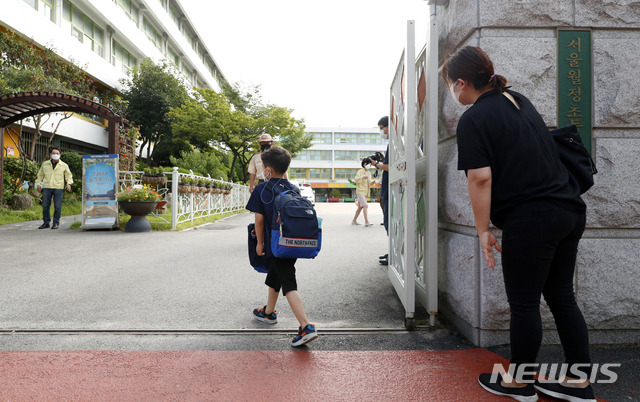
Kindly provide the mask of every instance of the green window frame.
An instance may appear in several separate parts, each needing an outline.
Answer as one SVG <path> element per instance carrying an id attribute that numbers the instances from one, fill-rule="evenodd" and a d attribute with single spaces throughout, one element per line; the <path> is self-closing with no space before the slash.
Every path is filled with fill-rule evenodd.
<path id="1" fill-rule="evenodd" d="M 331 169 L 329 168 L 310 168 L 309 171 L 309 178 L 312 179 L 326 179 L 330 180 L 331 178 Z"/>
<path id="2" fill-rule="evenodd" d="M 169 14 L 171 18 L 178 28 L 180 28 L 180 16 L 173 6 L 170 6 L 169 9 Z"/>
<path id="3" fill-rule="evenodd" d="M 193 84 L 194 80 L 194 75 L 192 71 L 187 64 L 183 63 L 182 66 L 182 70 L 181 70 L 184 76 L 188 79 L 189 83 Z"/>
<path id="4" fill-rule="evenodd" d="M 308 150 L 301 150 L 303 151 L 299 151 L 293 159 L 299 161 L 308 161 L 309 159 L 308 154 Z"/>
<path id="5" fill-rule="evenodd" d="M 63 18 L 71 23 L 71 34 L 83 43 L 87 43 L 91 49 L 102 57 L 105 57 L 104 52 L 104 31 L 81 11 L 67 0 L 64 0 L 63 7 Z"/>
<path id="6" fill-rule="evenodd" d="M 162 49 L 162 37 L 157 30 L 149 20 L 145 16 L 143 19 L 143 29 L 147 37 L 158 49 Z"/>
<path id="7" fill-rule="evenodd" d="M 332 133 L 309 133 L 313 135 L 313 138 L 312 143 L 315 144 L 332 144 Z"/>
<path id="8" fill-rule="evenodd" d="M 131 69 L 137 65 L 137 59 L 131 55 L 132 54 L 116 41 L 114 39 L 112 42 L 112 63 L 115 67 L 117 60 L 121 63 L 123 72 L 128 73 Z"/>
<path id="9" fill-rule="evenodd" d="M 354 133 L 336 133 L 335 136 L 335 143 L 338 144 L 357 144 L 358 138 L 358 134 Z"/>
<path id="10" fill-rule="evenodd" d="M 125 12 L 130 19 L 134 22 L 137 27 L 139 26 L 139 9 L 132 0 L 118 0 L 118 4 Z"/>
<path id="11" fill-rule="evenodd" d="M 363 133 L 365 134 L 360 134 L 359 139 L 359 144 L 374 144 L 378 145 L 383 143 L 383 140 L 379 133 Z"/>
<path id="12" fill-rule="evenodd" d="M 344 168 L 335 168 L 334 171 L 335 179 L 352 179 L 356 176 L 358 169 Z"/>
<path id="13" fill-rule="evenodd" d="M 325 150 L 309 150 L 309 160 L 312 161 L 331 161 L 332 155 L 331 156 L 331 151 Z"/>
<path id="14" fill-rule="evenodd" d="M 172 62 L 177 68 L 179 65 L 179 56 L 175 50 L 170 46 L 167 46 L 167 50 L 168 56 L 169 61 Z"/>
<path id="15" fill-rule="evenodd" d="M 289 171 L 289 177 L 292 179 L 307 179 L 307 169 L 305 168 L 290 168 Z"/>
<path id="16" fill-rule="evenodd" d="M 358 155 L 357 151 L 341 150 L 336 150 L 335 153 L 335 161 L 357 161 L 358 159 Z"/>

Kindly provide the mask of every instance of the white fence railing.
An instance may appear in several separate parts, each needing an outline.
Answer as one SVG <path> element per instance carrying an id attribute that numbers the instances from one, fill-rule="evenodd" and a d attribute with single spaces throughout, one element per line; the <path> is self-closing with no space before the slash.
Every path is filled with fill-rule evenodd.
<path id="1" fill-rule="evenodd" d="M 167 179 L 166 184 L 151 184 L 151 186 L 156 187 L 162 198 L 152 216 L 159 218 L 157 223 L 171 225 L 172 230 L 176 229 L 178 224 L 209 216 L 244 210 L 250 195 L 248 186 L 241 184 L 190 174 L 178 173 L 178 168 L 174 167 L 172 172 L 165 172 Z M 231 187 L 227 194 L 205 187 L 201 187 L 195 192 L 179 192 L 179 186 L 183 177 L 206 181 L 221 187 L 225 185 Z M 119 183 L 121 189 L 130 186 L 142 184 L 141 179 L 142 171 L 119 171 Z"/>

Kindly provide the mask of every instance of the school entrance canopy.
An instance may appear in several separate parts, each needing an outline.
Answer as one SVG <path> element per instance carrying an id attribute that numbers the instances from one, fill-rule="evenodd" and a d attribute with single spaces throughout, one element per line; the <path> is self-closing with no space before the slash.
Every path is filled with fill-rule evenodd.
<path id="1" fill-rule="evenodd" d="M 50 92 L 25 92 L 5 95 L 0 98 L 0 129 L 25 118 L 45 113 L 69 111 L 79 113 L 89 113 L 103 118 L 108 121 L 108 153 L 113 154 L 118 153 L 119 139 L 119 126 L 125 120 L 109 108 L 97 102 L 74 95 Z M 0 135 L 0 179 L 3 172 L 4 146 L 4 135 Z M 2 180 L 0 180 L 0 204 L 2 201 Z"/>

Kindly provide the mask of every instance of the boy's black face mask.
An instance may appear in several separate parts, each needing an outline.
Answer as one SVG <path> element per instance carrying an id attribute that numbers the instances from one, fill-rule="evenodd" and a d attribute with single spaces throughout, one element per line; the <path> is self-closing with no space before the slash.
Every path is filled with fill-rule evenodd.
<path id="1" fill-rule="evenodd" d="M 265 151 L 271 147 L 271 144 L 261 144 L 260 147 L 261 151 Z"/>

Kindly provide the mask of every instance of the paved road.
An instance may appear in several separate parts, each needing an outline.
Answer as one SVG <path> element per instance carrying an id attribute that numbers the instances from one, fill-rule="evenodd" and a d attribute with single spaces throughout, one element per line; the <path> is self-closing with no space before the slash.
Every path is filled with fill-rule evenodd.
<path id="1" fill-rule="evenodd" d="M 308 394 L 322 400 L 503 400 L 483 392 L 475 383 L 476 375 L 508 356 L 507 348 L 475 349 L 442 322 L 436 330 L 403 331 L 404 311 L 378 259 L 387 241 L 378 204 L 371 205 L 372 227 L 350 226 L 354 206 L 350 204 L 317 204 L 318 214 L 324 218 L 323 250 L 315 260 L 300 260 L 298 266 L 299 289 L 310 319 L 317 324 L 321 337 L 300 351 L 292 351 L 289 344 L 297 323 L 283 297 L 279 303 L 279 324 L 263 333 L 265 327 L 251 318 L 252 309 L 265 303 L 264 275 L 250 269 L 246 255 L 246 227 L 253 215 L 244 213 L 192 230 L 180 232 L 124 233 L 120 231 L 37 230 L 38 223 L 0 227 L 0 389 L 0 400 L 55 399 L 65 396 L 72 400 L 249 400 L 287 400 Z M 640 399 L 636 376 L 640 366 L 638 348 L 595 348 L 593 361 L 625 363 L 620 383 L 613 387 L 598 386 L 599 395 L 614 400 Z M 563 361 L 558 347 L 544 347 L 542 353 L 552 361 Z"/>

